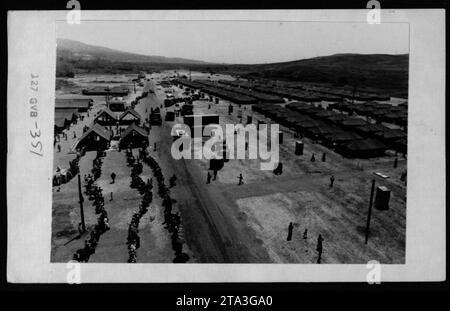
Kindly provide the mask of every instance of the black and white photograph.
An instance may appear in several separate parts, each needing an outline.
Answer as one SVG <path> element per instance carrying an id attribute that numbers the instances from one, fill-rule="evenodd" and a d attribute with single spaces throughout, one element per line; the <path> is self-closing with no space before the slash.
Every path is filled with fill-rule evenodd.
<path id="1" fill-rule="evenodd" d="M 405 260 L 408 103 L 409 24 L 370 25 L 353 23 L 239 22 L 180 22 L 87 21 L 75 26 L 62 22 L 57 24 L 53 197 L 52 210 L 52 262 L 66 262 L 72 258 L 81 262 L 292 263 L 342 264 L 365 263 L 375 258 L 382 264 L 402 264 Z M 191 130 L 182 133 L 201 140 L 201 149 L 209 137 L 202 129 L 201 136 L 195 136 L 193 121 L 199 121 L 204 129 L 209 123 L 236 127 L 233 146 L 225 145 L 224 155 L 213 159 L 191 157 L 189 152 L 179 160 L 171 154 L 177 125 L 187 125 Z M 273 123 L 278 126 L 278 159 L 270 170 L 261 169 L 258 143 L 271 137 Z M 247 125 L 256 124 L 258 139 L 251 139 Z M 244 152 L 237 156 L 238 141 L 243 138 Z M 373 215 L 368 222 L 369 207 Z M 260 124 L 267 124 L 264 132 Z"/>
<path id="2" fill-rule="evenodd" d="M 431 248 L 439 255 L 430 255 L 435 264 L 428 277 L 437 279 L 445 269 L 444 185 L 438 181 L 444 169 L 442 155 L 445 70 L 429 73 L 445 61 L 438 43 L 441 33 L 423 40 L 417 32 L 424 24 L 419 13 L 405 11 L 359 11 L 290 12 L 283 15 L 279 12 L 220 12 L 115 12 L 71 12 L 41 17 L 42 27 L 50 30 L 41 38 L 46 51 L 32 62 L 37 69 L 24 70 L 26 93 L 9 96 L 24 96 L 25 146 L 17 147 L 30 159 L 13 165 L 37 185 L 26 198 L 13 197 L 24 206 L 12 213 L 27 213 L 26 221 L 40 228 L 27 244 L 40 244 L 39 260 L 59 271 L 81 266 L 82 276 L 100 282 L 168 280 L 197 282 L 202 280 L 291 281 L 345 280 L 365 282 L 369 267 L 381 266 L 389 280 L 427 278 L 422 258 Z M 10 25 L 12 34 L 22 33 L 32 37 L 31 20 L 22 11 Z M 184 273 L 171 278 L 142 272 L 159 267 Z M 25 270 L 13 269 L 19 281 L 27 278 Z M 57 273 L 31 279 L 51 282 Z M 13 55 L 20 55 L 20 44 L 11 44 Z M 131 269 L 127 277 L 113 266 Z M 13 237 L 23 238 L 15 228 L 10 228 Z M 15 115 L 8 114 L 8 130 Z M 354 267 L 359 271 L 356 275 L 345 271 Z M 23 259 L 13 263 L 19 267 Z"/>

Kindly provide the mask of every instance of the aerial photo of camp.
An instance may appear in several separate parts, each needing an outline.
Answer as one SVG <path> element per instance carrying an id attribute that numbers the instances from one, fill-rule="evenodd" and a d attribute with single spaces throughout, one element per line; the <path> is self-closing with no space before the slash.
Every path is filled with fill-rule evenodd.
<path id="1" fill-rule="evenodd" d="M 164 23 L 165 38 L 137 23 L 130 38 L 131 23 L 123 23 L 106 35 L 107 27 L 97 27 L 95 21 L 84 21 L 74 29 L 61 22 L 58 27 L 54 128 L 51 262 L 128 263 L 284 263 L 309 264 L 365 264 L 372 259 L 384 264 L 403 264 L 405 260 L 408 138 L 408 41 L 397 40 L 395 49 L 387 45 L 377 49 L 371 46 L 363 29 L 353 35 L 345 34 L 346 42 L 338 47 L 317 35 L 317 51 L 310 52 L 290 24 L 270 31 L 271 37 L 266 39 L 261 35 L 252 37 L 238 26 L 228 27 L 226 22 L 204 25 L 176 27 Z M 236 129 L 213 149 L 218 158 L 195 157 L 190 154 L 203 149 L 210 138 L 218 139 L 217 132 L 205 130 L 211 124 L 221 129 L 231 125 Z M 269 169 L 262 169 L 268 160 L 262 157 L 261 142 L 267 142 L 270 150 L 278 146 L 275 164 Z M 400 25 L 378 35 L 382 39 L 394 32 L 400 37 L 408 32 Z M 227 42 L 200 44 L 202 38 L 212 38 L 211 33 Z M 292 40 L 284 40 L 274 35 L 275 31 L 292 33 Z M 271 23 L 252 26 L 253 31 L 269 31 Z M 244 131 L 251 126 L 257 131 L 255 142 Z M 107 40 L 108 35 L 124 41 L 115 45 Z M 241 138 L 244 142 L 241 158 L 237 149 Z M 79 38 L 86 33 L 86 43 Z M 190 157 L 176 157 L 179 152 Z"/>

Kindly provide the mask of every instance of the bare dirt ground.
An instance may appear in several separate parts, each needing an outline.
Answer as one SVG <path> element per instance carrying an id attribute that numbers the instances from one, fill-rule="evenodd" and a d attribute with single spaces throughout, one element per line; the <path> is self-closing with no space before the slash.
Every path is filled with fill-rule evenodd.
<path id="1" fill-rule="evenodd" d="M 114 150 L 108 150 L 104 159 L 101 176 L 96 182 L 103 190 L 103 195 L 105 199 L 105 208 L 108 214 L 111 229 L 103 234 L 94 254 L 90 258 L 89 262 L 127 262 L 128 252 L 126 241 L 128 233 L 128 227 L 133 213 L 138 210 L 140 196 L 137 190 L 130 188 L 131 176 L 131 168 L 127 166 L 125 153 Z M 85 195 L 84 210 L 86 225 L 88 232 L 78 239 L 78 224 L 81 220 L 78 199 L 78 187 L 77 178 L 73 178 L 70 182 L 61 186 L 59 191 L 54 186 L 53 201 L 52 246 L 52 262 L 71 261 L 74 252 L 84 246 L 84 240 L 89 237 L 89 233 L 97 221 L 92 204 Z M 172 262 L 174 257 L 169 236 L 162 224 L 163 220 L 161 201 L 157 196 L 155 191 L 151 209 L 142 217 L 139 228 L 142 246 L 137 252 L 139 262 Z M 101 96 L 88 96 L 94 99 L 94 106 L 89 112 L 89 116 L 85 113 L 85 118 L 66 131 L 68 137 L 67 141 L 63 139 L 59 142 L 62 148 L 60 153 L 55 148 L 54 155 L 54 167 L 68 168 L 70 162 L 76 155 L 71 151 L 73 146 L 82 134 L 83 125 L 91 126 L 95 113 L 105 106 L 105 98 Z M 95 157 L 95 152 L 89 152 L 79 161 L 83 185 L 83 175 L 91 173 L 92 162 Z M 73 78 L 80 88 L 88 86 L 85 81 L 100 80 L 113 80 L 115 76 L 107 77 L 82 77 L 78 80 Z M 143 172 L 140 176 L 145 180 L 153 177 L 150 168 L 144 165 Z M 125 99 L 129 102 L 142 93 L 142 88 L 137 87 L 137 93 L 133 92 Z M 111 184 L 110 176 L 113 171 L 117 175 L 115 183 Z M 135 109 L 144 116 L 143 107 L 139 104 Z M 113 200 L 109 200 L 113 192 Z M 133 150 L 134 154 L 137 155 L 137 150 Z M 72 135 L 75 130 L 76 138 Z"/>
<path id="2" fill-rule="evenodd" d="M 406 168 L 406 160 L 400 158 L 398 168 L 393 168 L 393 156 L 367 160 L 349 160 L 323 146 L 304 139 L 305 147 L 303 156 L 295 156 L 294 151 L 296 139 L 290 131 L 282 127 L 284 134 L 284 141 L 280 148 L 280 160 L 285 168 L 283 174 L 278 176 L 271 171 L 260 170 L 260 160 L 230 160 L 218 173 L 218 179 L 206 185 L 206 177 L 209 166 L 209 160 L 174 160 L 170 153 L 171 144 L 170 129 L 173 124 L 183 120 L 179 118 L 172 122 L 163 122 L 163 126 L 153 126 L 150 132 L 150 151 L 162 168 L 166 181 L 175 173 L 177 177 L 177 185 L 171 189 L 171 194 L 177 201 L 174 207 L 181 212 L 185 252 L 190 256 L 189 262 L 315 263 L 317 259 L 316 245 L 319 233 L 324 237 L 322 263 L 366 263 L 370 260 L 377 260 L 383 263 L 404 263 L 406 222 L 406 187 L 399 179 L 400 175 Z M 127 228 L 132 212 L 137 209 L 138 193 L 129 187 L 131 169 L 126 166 L 124 154 L 111 151 L 105 158 L 99 183 L 104 190 L 105 202 L 112 228 L 101 237 L 96 253 L 90 259 L 94 262 L 126 262 L 127 252 L 125 241 Z M 74 251 L 83 243 L 84 239 L 76 240 L 63 247 L 79 221 L 76 185 L 74 180 L 60 188 L 60 192 L 54 193 L 53 220 L 52 261 L 69 260 Z M 140 235 L 144 245 L 138 251 L 138 262 L 171 262 L 173 258 L 168 235 L 161 225 L 162 221 L 160 202 L 154 189 L 154 200 L 151 211 L 141 220 Z M 246 108 L 234 105 L 234 114 L 228 115 L 228 102 L 220 100 L 219 104 L 202 101 L 194 101 L 195 113 L 218 113 L 221 117 L 221 123 L 238 123 L 237 111 L 241 109 L 244 121 L 251 114 L 255 123 L 259 120 L 268 121 L 265 117 Z M 372 178 L 376 180 L 376 186 L 384 185 L 391 190 L 390 210 L 385 211 L 373 209 L 369 242 L 364 245 L 364 234 Z M 152 79 L 143 90 L 155 89 L 157 94 L 151 94 L 142 100 L 136 109 L 143 117 L 147 108 L 160 106 L 165 98 L 164 89 L 156 87 Z M 80 164 L 83 172 L 92 168 L 92 159 L 85 155 Z M 57 163 L 68 163 L 68 155 L 64 152 L 68 147 L 64 146 L 63 153 L 54 156 Z M 294 222 L 293 239 L 286 241 L 289 222 Z M 111 169 L 117 173 L 116 184 L 109 184 Z M 96 220 L 91 210 L 85 214 L 90 225 Z M 387 180 L 376 176 L 373 172 L 380 172 L 390 176 Z M 237 186 L 238 177 L 241 172 L 244 178 L 244 185 Z M 334 188 L 329 188 L 329 179 L 332 174 L 335 178 Z M 150 75 L 157 80 L 167 74 L 163 73 Z M 144 166 L 143 176 L 151 176 L 151 172 Z M 174 110 L 174 106 L 162 109 L 163 119 L 166 111 Z M 320 161 L 323 151 L 327 153 L 326 162 Z M 114 201 L 108 202 L 111 190 L 114 194 Z M 309 161 L 313 152 L 316 156 L 316 162 Z M 172 86 L 177 95 L 183 91 Z M 302 238 L 306 228 L 308 232 L 307 239 Z M 194 77 L 204 77 L 199 73 Z"/>

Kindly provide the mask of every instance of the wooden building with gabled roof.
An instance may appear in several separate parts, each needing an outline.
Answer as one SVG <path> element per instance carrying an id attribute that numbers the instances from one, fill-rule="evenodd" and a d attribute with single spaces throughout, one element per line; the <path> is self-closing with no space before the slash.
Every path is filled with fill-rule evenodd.
<path id="1" fill-rule="evenodd" d="M 141 117 L 139 113 L 130 107 L 129 106 L 119 117 L 119 125 L 128 125 L 133 124 L 140 125 L 141 121 Z"/>
<path id="2" fill-rule="evenodd" d="M 132 123 L 126 130 L 121 133 L 119 144 L 119 149 L 136 148 L 140 148 L 144 147 L 144 148 L 148 146 L 148 132 L 134 123 Z"/>
<path id="3" fill-rule="evenodd" d="M 94 123 L 97 123 L 103 126 L 108 126 L 117 125 L 117 121 L 118 122 L 116 114 L 112 111 L 109 108 L 105 107 L 96 115 L 94 119 Z"/>
<path id="4" fill-rule="evenodd" d="M 104 127 L 98 124 L 94 124 L 92 127 L 83 134 L 77 143 L 76 149 L 80 149 L 84 147 L 86 151 L 101 150 L 106 150 L 109 146 L 112 135 L 112 132 Z"/>

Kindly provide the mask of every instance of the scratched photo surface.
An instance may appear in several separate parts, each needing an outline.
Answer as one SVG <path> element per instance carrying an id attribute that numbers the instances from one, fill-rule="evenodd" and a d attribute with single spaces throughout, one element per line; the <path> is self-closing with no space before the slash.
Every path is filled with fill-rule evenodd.
<path id="1" fill-rule="evenodd" d="M 289 263 L 312 264 L 364 264 L 374 259 L 383 264 L 405 264 L 409 43 L 409 23 L 381 23 L 375 27 L 367 23 L 227 21 L 86 21 L 75 26 L 62 21 L 56 23 L 57 37 L 52 192 L 51 263 L 65 263 L 71 260 L 93 263 Z M 228 127 L 233 129 L 214 151 L 225 156 L 212 159 L 205 157 L 205 145 L 219 134 L 202 132 L 205 125 L 218 125 L 217 130 Z M 257 130 L 254 140 L 244 129 Z M 264 168 L 265 163 L 274 164 L 270 169 Z M 200 157 L 190 155 L 199 151 Z"/>

